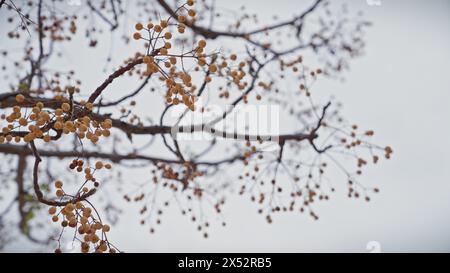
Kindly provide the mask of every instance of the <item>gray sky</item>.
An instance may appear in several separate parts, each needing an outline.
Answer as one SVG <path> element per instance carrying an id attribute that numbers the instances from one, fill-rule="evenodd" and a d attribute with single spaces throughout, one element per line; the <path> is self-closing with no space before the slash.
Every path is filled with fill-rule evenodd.
<path id="1" fill-rule="evenodd" d="M 348 1 L 351 10 L 363 10 L 366 16 L 375 25 L 368 30 L 366 55 L 352 62 L 350 72 L 346 73 L 346 81 L 324 80 L 316 85 L 317 91 L 334 93 L 344 105 L 344 114 L 357 123 L 375 129 L 377 142 L 390 144 L 395 150 L 392 161 L 384 161 L 376 168 L 371 169 L 364 175 L 363 182 L 380 188 L 381 192 L 368 203 L 347 198 L 344 190 L 336 192 L 330 202 L 319 205 L 320 221 L 315 221 L 298 214 L 281 214 L 276 216 L 273 225 L 267 225 L 264 218 L 256 214 L 256 208 L 248 200 L 233 196 L 229 199 L 224 211 L 228 227 L 220 227 L 220 222 L 214 224 L 206 240 L 196 231 L 196 227 L 174 209 L 168 209 L 163 218 L 163 226 L 153 235 L 148 234 L 148 226 L 140 226 L 137 209 L 127 209 L 118 226 L 112 230 L 110 238 L 125 251 L 174 252 L 231 252 L 366 251 L 367 242 L 378 241 L 382 251 L 450 251 L 450 148 L 449 144 L 450 126 L 450 78 L 447 73 L 450 69 L 450 2 L 445 0 L 428 1 L 382 0 L 381 6 L 370 6 L 363 0 Z M 275 7 L 271 1 L 244 1 L 246 6 L 262 16 L 273 14 L 289 16 L 300 11 L 303 3 L 296 9 L 296 0 L 278 0 Z M 81 77 L 87 86 L 95 86 L 99 80 L 87 71 Z M 243 1 L 229 0 L 217 2 L 230 8 L 239 7 Z M 6 250 L 27 251 L 29 245 L 20 243 L 9 246 Z M 73 56 L 78 65 L 88 67 L 89 59 L 81 60 Z M 344 184 L 345 177 L 335 177 Z"/>

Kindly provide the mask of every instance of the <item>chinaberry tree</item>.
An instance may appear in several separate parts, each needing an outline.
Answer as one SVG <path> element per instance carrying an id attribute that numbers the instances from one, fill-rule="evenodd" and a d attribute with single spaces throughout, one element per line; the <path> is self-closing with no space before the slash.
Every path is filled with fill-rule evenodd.
<path id="1" fill-rule="evenodd" d="M 275 214 L 283 212 L 303 213 L 317 220 L 315 203 L 328 200 L 337 185 L 342 184 L 349 197 L 370 200 L 371 194 L 379 191 L 360 182 L 363 167 L 391 156 L 392 148 L 372 143 L 373 131 L 353 124 L 341 115 L 341 105 L 333 98 L 325 100 L 314 92 L 314 84 L 322 78 L 339 78 L 348 67 L 350 60 L 364 54 L 364 32 L 370 24 L 359 14 L 353 14 L 343 7 L 319 0 L 312 1 L 290 18 L 262 19 L 245 9 L 230 10 L 217 0 L 80 1 L 79 6 L 69 6 L 77 1 L 38 0 L 34 1 L 1 0 L 0 5 L 1 31 L 7 36 L 1 38 L 0 145 L 1 202 L 0 221 L 0 246 L 11 240 L 15 230 L 33 242 L 52 245 L 59 253 L 64 240 L 79 242 L 81 252 L 118 252 L 120 247 L 112 243 L 108 234 L 126 202 L 140 203 L 142 223 L 153 233 L 161 223 L 165 207 L 175 206 L 195 224 L 203 236 L 207 238 L 211 215 L 221 216 L 226 197 L 234 192 L 253 202 L 258 213 L 271 223 Z M 103 63 L 92 63 L 92 70 L 107 67 L 95 86 L 84 85 L 77 75 L 77 58 L 65 66 L 54 65 L 55 60 L 64 59 L 67 47 L 79 59 L 87 57 L 76 53 L 83 46 L 96 54 L 100 44 L 110 41 L 117 50 L 128 55 L 124 60 L 110 53 Z M 233 123 L 240 110 L 264 105 L 278 105 L 280 120 L 289 123 L 289 131 L 276 130 L 263 134 L 253 130 L 251 124 L 244 128 L 233 128 Z M 144 177 L 133 177 L 131 168 L 144 170 Z M 343 176 L 326 176 L 330 168 L 336 168 Z M 117 82 L 127 81 L 128 88 L 115 89 Z M 121 203 L 109 193 L 114 189 L 121 197 Z M 226 105 L 220 112 L 210 110 L 216 105 Z M 190 140 L 182 137 L 200 135 Z"/>

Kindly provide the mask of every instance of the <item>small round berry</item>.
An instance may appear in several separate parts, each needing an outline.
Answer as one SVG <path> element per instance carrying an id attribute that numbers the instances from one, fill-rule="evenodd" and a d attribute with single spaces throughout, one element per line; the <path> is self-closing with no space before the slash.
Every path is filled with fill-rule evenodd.
<path id="1" fill-rule="evenodd" d="M 50 215 L 51 215 L 55 214 L 57 210 L 56 207 L 53 206 L 49 208 L 48 211 Z"/>
<path id="2" fill-rule="evenodd" d="M 196 13 L 195 10 L 191 9 L 189 10 L 188 11 L 188 15 L 192 17 L 195 17 Z"/>
<path id="3" fill-rule="evenodd" d="M 161 48 L 160 51 L 160 55 L 167 55 L 168 54 L 168 50 L 165 48 Z"/>
<path id="4" fill-rule="evenodd" d="M 178 16 L 178 20 L 180 23 L 184 23 L 186 21 L 186 17 L 182 15 L 180 15 Z"/>
<path id="5" fill-rule="evenodd" d="M 70 105 L 67 103 L 63 103 L 61 107 L 63 111 L 68 112 L 70 111 Z"/>
<path id="6" fill-rule="evenodd" d="M 18 94 L 17 96 L 16 94 L 16 100 L 19 104 L 20 103 L 24 102 L 25 98 L 22 94 Z"/>
<path id="7" fill-rule="evenodd" d="M 19 119 L 19 123 L 21 126 L 25 126 L 29 124 L 28 123 L 27 119 L 23 118 L 21 118 Z"/>
<path id="8" fill-rule="evenodd" d="M 141 39 L 141 34 L 137 32 L 136 31 L 133 35 L 133 39 L 137 40 Z"/>
<path id="9" fill-rule="evenodd" d="M 198 46 L 201 48 L 205 48 L 206 46 L 206 41 L 205 40 L 201 40 L 198 42 Z"/>
<path id="10" fill-rule="evenodd" d="M 85 104 L 85 106 L 88 110 L 92 110 L 93 108 L 93 104 L 89 102 Z"/>
<path id="11" fill-rule="evenodd" d="M 48 142 L 47 143 L 51 141 L 51 136 L 49 135 L 45 135 L 43 138 L 44 142 Z"/>
<path id="12" fill-rule="evenodd" d="M 74 218 L 70 219 L 70 220 L 68 224 L 69 226 L 73 228 L 77 226 L 77 220 Z"/>
<path id="13" fill-rule="evenodd" d="M 137 23 L 135 26 L 135 28 L 138 32 L 139 31 L 143 29 L 143 25 L 141 23 Z"/>
<path id="14" fill-rule="evenodd" d="M 104 226 L 103 224 L 102 231 L 105 232 L 109 232 L 110 230 L 110 226 L 106 224 Z"/>
<path id="15" fill-rule="evenodd" d="M 210 72 L 215 73 L 217 70 L 217 66 L 215 64 L 211 64 L 213 65 L 210 65 L 209 70 Z"/>
<path id="16" fill-rule="evenodd" d="M 92 213 L 92 209 L 88 207 L 87 207 L 83 209 L 83 215 L 86 217 L 90 217 L 91 213 Z"/>
<path id="17" fill-rule="evenodd" d="M 63 184 L 63 182 L 59 180 L 55 181 L 55 187 L 59 189 L 62 188 Z"/>
<path id="18" fill-rule="evenodd" d="M 164 34 L 164 38 L 168 40 L 172 38 L 172 34 L 169 32 L 167 32 Z"/>
<path id="19" fill-rule="evenodd" d="M 70 203 L 66 205 L 65 209 L 67 212 L 71 212 L 75 209 L 75 205 L 71 203 Z"/>
<path id="20" fill-rule="evenodd" d="M 146 56 L 143 58 L 143 62 L 146 64 L 152 63 L 154 61 L 152 59 L 154 58 L 150 56 Z"/>
<path id="21" fill-rule="evenodd" d="M 62 197 L 64 194 L 64 192 L 60 189 L 59 188 L 56 192 L 56 196 L 58 197 Z"/>
<path id="22" fill-rule="evenodd" d="M 95 165 L 95 168 L 98 169 L 102 169 L 104 165 L 103 164 L 101 161 L 97 161 Z"/>

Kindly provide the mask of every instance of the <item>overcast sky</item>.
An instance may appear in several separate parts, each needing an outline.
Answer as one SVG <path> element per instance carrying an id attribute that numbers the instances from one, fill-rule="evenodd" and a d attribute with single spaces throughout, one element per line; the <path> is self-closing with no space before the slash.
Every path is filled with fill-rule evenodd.
<path id="1" fill-rule="evenodd" d="M 376 142 L 390 144 L 394 149 L 394 158 L 365 173 L 364 180 L 382 190 L 370 203 L 347 199 L 344 191 L 335 193 L 332 201 L 319 206 L 320 221 L 313 221 L 308 217 L 296 214 L 282 214 L 275 217 L 274 225 L 267 225 L 264 218 L 256 214 L 253 204 L 239 197 L 231 197 L 225 208 L 227 227 L 213 226 L 206 241 L 190 222 L 174 209 L 165 212 L 163 228 L 153 235 L 148 234 L 148 227 L 138 225 L 139 219 L 136 211 L 124 214 L 118 226 L 113 229 L 110 238 L 125 251 L 176 252 L 258 252 L 355 251 L 366 252 L 368 242 L 378 241 L 382 251 L 450 251 L 450 76 L 450 2 L 445 0 L 426 1 L 396 0 L 382 0 L 380 5 L 369 5 L 363 0 L 347 1 L 351 10 L 363 10 L 367 19 L 375 24 L 368 30 L 366 55 L 351 64 L 351 71 L 346 74 L 346 81 L 327 80 L 320 83 L 316 88 L 333 92 L 344 105 L 344 113 L 354 121 L 376 130 Z M 219 5 L 238 8 L 244 1 L 247 7 L 264 16 L 275 14 L 289 17 L 300 12 L 305 5 L 303 1 L 277 0 L 275 5 L 270 1 L 260 1 L 218 0 Z M 6 250 L 28 251 L 28 244 L 17 243 L 9 246 Z M 98 79 L 87 76 L 83 81 L 95 83 Z M 84 60 L 81 65 L 86 65 L 90 61 Z"/>

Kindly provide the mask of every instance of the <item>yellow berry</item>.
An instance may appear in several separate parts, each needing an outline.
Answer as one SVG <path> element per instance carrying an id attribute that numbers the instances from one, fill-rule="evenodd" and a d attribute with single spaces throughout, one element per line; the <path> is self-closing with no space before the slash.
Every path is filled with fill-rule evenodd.
<path id="1" fill-rule="evenodd" d="M 55 110 L 55 115 L 57 116 L 61 116 L 63 114 L 63 110 L 59 108 Z"/>
<path id="2" fill-rule="evenodd" d="M 109 232 L 110 230 L 110 226 L 106 224 L 104 226 L 103 224 L 102 231 L 105 232 Z"/>
<path id="3" fill-rule="evenodd" d="M 168 40 L 172 38 L 172 34 L 169 32 L 167 32 L 164 34 L 164 38 Z"/>
<path id="4" fill-rule="evenodd" d="M 57 208 L 53 206 L 48 209 L 49 214 L 53 215 L 54 214 L 55 214 L 57 209 L 55 209 Z"/>
<path id="5" fill-rule="evenodd" d="M 68 224 L 69 226 L 73 228 L 77 226 L 77 220 L 74 218 L 70 219 L 70 220 Z"/>
<path id="6" fill-rule="evenodd" d="M 66 205 L 65 209 L 67 212 L 71 212 L 75 209 L 75 205 L 71 203 L 70 203 Z"/>
<path id="7" fill-rule="evenodd" d="M 102 169 L 103 167 L 103 163 L 101 161 L 97 161 L 95 165 L 95 168 L 98 169 Z"/>
<path id="8" fill-rule="evenodd" d="M 63 182 L 59 180 L 58 180 L 56 181 L 55 182 L 55 187 L 60 189 L 61 187 L 62 189 L 63 183 Z"/>
<path id="9" fill-rule="evenodd" d="M 70 111 L 70 105 L 67 103 L 63 103 L 61 107 L 63 111 L 68 112 Z"/>
<path id="10" fill-rule="evenodd" d="M 92 209 L 88 207 L 87 207 L 83 209 L 83 215 L 86 217 L 90 217 L 91 213 L 92 213 Z"/>
<path id="11" fill-rule="evenodd" d="M 24 118 L 20 118 L 19 120 L 19 124 L 22 126 L 26 126 L 28 123 L 28 121 Z"/>
<path id="12" fill-rule="evenodd" d="M 141 23 L 137 23 L 135 26 L 135 28 L 138 32 L 139 31 L 143 29 L 143 25 Z"/>
<path id="13" fill-rule="evenodd" d="M 60 189 L 59 188 L 56 192 L 56 196 L 58 197 L 62 197 L 64 194 L 64 192 Z"/>
<path id="14" fill-rule="evenodd" d="M 161 48 L 160 51 L 160 55 L 167 55 L 168 54 L 168 50 L 165 48 Z"/>
<path id="15" fill-rule="evenodd" d="M 195 10 L 191 9 L 188 11 L 188 15 L 192 17 L 195 17 L 196 14 Z"/>
<path id="16" fill-rule="evenodd" d="M 143 62 L 147 64 L 153 63 L 154 62 L 154 58 L 151 56 L 146 56 L 143 58 Z"/>
<path id="17" fill-rule="evenodd" d="M 198 42 L 198 46 L 201 48 L 205 48 L 206 46 L 206 41 L 205 40 L 201 40 Z"/>
<path id="18" fill-rule="evenodd" d="M 22 94 L 18 94 L 16 97 L 16 101 L 20 103 L 24 102 L 25 98 Z"/>
<path id="19" fill-rule="evenodd" d="M 210 72 L 215 73 L 217 70 L 217 66 L 215 64 L 211 64 L 213 65 L 210 65 L 209 70 Z"/>
<path id="20" fill-rule="evenodd" d="M 44 142 L 48 142 L 47 143 L 51 141 L 51 136 L 49 135 L 45 135 L 43 138 Z"/>
<path id="21" fill-rule="evenodd" d="M 138 40 L 141 38 L 141 34 L 137 32 L 136 31 L 133 35 L 133 39 Z"/>

